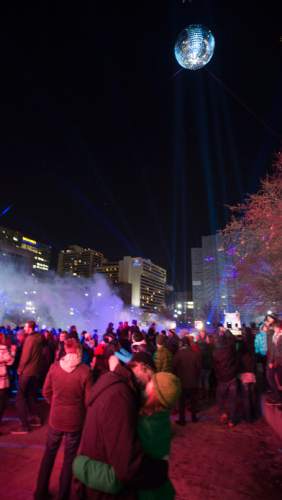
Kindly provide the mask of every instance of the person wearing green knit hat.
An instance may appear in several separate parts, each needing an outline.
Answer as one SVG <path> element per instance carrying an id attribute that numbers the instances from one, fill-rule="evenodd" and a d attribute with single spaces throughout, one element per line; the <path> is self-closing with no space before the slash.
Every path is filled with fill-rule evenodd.
<path id="1" fill-rule="evenodd" d="M 181 383 L 178 377 L 171 373 L 165 372 L 159 372 L 152 375 L 151 379 L 147 382 L 145 389 L 145 402 L 140 412 L 138 422 L 138 435 L 144 452 L 154 459 L 168 459 L 172 434 L 170 418 L 170 411 L 178 400 L 181 392 Z M 122 491 L 123 485 L 118 479 L 112 466 L 89 458 L 90 457 L 80 455 L 74 460 L 73 467 L 74 476 L 86 486 L 90 488 L 114 495 Z M 175 492 L 171 482 L 168 479 L 161 487 L 151 490 L 138 490 L 138 500 L 173 500 L 175 497 Z"/>

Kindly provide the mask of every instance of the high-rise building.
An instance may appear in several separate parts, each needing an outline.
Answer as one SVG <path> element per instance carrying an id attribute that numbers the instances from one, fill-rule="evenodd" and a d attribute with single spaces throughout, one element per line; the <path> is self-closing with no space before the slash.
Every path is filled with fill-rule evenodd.
<path id="1" fill-rule="evenodd" d="M 104 255 L 96 250 L 81 247 L 77 245 L 73 245 L 65 249 L 60 252 L 58 260 L 58 266 L 57 268 L 58 274 L 62 276 L 66 274 L 79 277 L 84 277 L 88 278 L 92 276 L 96 271 L 97 267 L 101 266 L 104 259 Z"/>
<path id="2" fill-rule="evenodd" d="M 32 257 L 32 271 L 37 274 L 39 273 L 48 271 L 50 269 L 51 253 L 51 246 L 41 243 L 29 237 L 18 231 L 12 230 L 4 227 L 0 227 L 0 241 L 4 244 L 8 245 L 15 248 L 24 250 L 30 253 Z"/>
<path id="3" fill-rule="evenodd" d="M 165 302 L 166 276 L 167 275 L 166 270 L 152 263 L 149 259 L 145 259 L 140 257 L 132 257 L 126 256 L 119 263 L 119 281 L 122 283 L 130 283 L 132 287 L 131 294 L 131 304 L 136 307 L 139 307 L 149 312 L 157 312 L 161 310 Z"/>
<path id="4" fill-rule="evenodd" d="M 21 249 L 0 240 L 0 267 L 1 265 L 5 266 L 11 264 L 16 271 L 32 272 L 32 266 L 33 264 L 32 255 L 26 250 Z"/>
<path id="5" fill-rule="evenodd" d="M 95 269 L 95 273 L 98 273 L 104 275 L 110 284 L 114 286 L 118 284 L 119 282 L 119 261 L 113 262 L 107 262 L 107 261 L 100 265 Z"/>
<path id="6" fill-rule="evenodd" d="M 194 248 L 191 250 L 192 270 L 192 291 L 194 306 L 194 311 L 195 319 L 201 319 L 204 317 L 211 320 L 218 319 L 218 321 L 223 318 L 224 311 L 232 311 L 236 309 L 236 305 L 234 301 L 236 282 L 236 277 L 232 259 L 232 253 L 225 252 L 223 247 L 221 235 L 218 232 L 216 235 L 202 236 L 202 248 Z"/>

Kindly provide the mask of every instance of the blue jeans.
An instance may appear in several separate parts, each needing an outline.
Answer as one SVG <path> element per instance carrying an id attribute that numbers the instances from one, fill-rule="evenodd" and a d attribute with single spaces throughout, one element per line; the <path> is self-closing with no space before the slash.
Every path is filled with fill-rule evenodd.
<path id="1" fill-rule="evenodd" d="M 49 427 L 48 431 L 47 442 L 43 458 L 42 459 L 38 476 L 36 490 L 34 496 L 35 499 L 39 500 L 44 499 L 48 490 L 49 482 L 57 452 L 64 436 L 64 458 L 62 470 L 60 476 L 59 494 L 58 497 L 61 500 L 66 500 L 69 498 L 72 476 L 72 463 L 76 455 L 78 447 L 80 442 L 81 432 L 64 432 L 58 431 Z"/>
<path id="2" fill-rule="evenodd" d="M 217 389 L 217 402 L 221 414 L 225 413 L 226 409 L 229 415 L 230 420 L 235 424 L 236 418 L 237 392 L 237 383 L 236 379 L 232 379 L 231 381 L 227 382 L 218 382 Z"/>

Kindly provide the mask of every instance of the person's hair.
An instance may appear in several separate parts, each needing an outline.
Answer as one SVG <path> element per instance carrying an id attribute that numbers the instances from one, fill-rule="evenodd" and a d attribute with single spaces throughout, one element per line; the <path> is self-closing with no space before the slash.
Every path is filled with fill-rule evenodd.
<path id="1" fill-rule="evenodd" d="M 75 338 L 69 338 L 65 340 L 64 347 L 66 352 L 70 350 L 72 350 L 74 351 L 79 349 L 79 345 Z"/>
<path id="2" fill-rule="evenodd" d="M 273 323 L 273 327 L 278 327 L 276 328 L 282 329 L 282 321 L 280 320 L 276 320 L 274 324 Z"/>
<path id="3" fill-rule="evenodd" d="M 138 380 L 145 386 L 151 380 L 153 373 L 154 375 L 154 370 L 148 365 L 142 362 L 134 361 L 130 361 L 127 365 L 128 368 L 132 370 L 133 369 L 138 367 L 139 369 Z"/>
<path id="4" fill-rule="evenodd" d="M 30 329 L 31 328 L 34 332 L 36 325 L 35 321 L 31 320 L 28 320 L 26 323 Z"/>
<path id="5" fill-rule="evenodd" d="M 181 342 L 182 346 L 191 346 L 192 340 L 190 336 L 186 335 L 181 339 Z"/>

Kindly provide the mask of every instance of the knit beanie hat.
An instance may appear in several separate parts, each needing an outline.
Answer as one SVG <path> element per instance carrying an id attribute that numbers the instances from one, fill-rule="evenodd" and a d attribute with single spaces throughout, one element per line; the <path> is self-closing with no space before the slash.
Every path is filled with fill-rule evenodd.
<path id="1" fill-rule="evenodd" d="M 181 391 L 181 384 L 179 378 L 173 374 L 168 372 L 159 372 L 154 374 L 152 378 L 153 384 L 159 400 L 162 405 L 166 408 L 170 408 L 174 406 L 180 395 Z"/>

